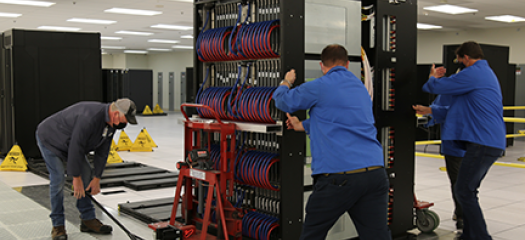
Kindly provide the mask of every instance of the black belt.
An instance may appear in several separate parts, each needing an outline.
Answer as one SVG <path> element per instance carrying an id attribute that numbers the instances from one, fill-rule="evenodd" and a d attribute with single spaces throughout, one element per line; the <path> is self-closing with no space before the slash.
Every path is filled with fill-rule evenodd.
<path id="1" fill-rule="evenodd" d="M 326 174 L 322 174 L 322 175 L 327 176 L 335 174 L 347 174 L 360 173 L 369 171 L 381 168 L 384 168 L 381 166 L 372 166 L 374 167 L 369 167 L 353 170 L 342 172 Z"/>

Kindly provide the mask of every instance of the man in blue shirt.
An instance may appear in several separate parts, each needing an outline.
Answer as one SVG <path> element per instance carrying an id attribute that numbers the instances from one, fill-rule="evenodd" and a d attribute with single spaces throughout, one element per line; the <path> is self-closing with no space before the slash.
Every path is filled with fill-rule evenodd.
<path id="1" fill-rule="evenodd" d="M 36 140 L 48 169 L 50 182 L 51 218 L 53 226 L 52 233 L 52 240 L 67 240 L 63 202 L 63 190 L 65 178 L 64 162 L 67 166 L 67 174 L 73 177 L 73 183 L 74 197 L 78 199 L 76 205 L 80 213 L 81 223 L 80 229 L 82 232 L 111 233 L 112 227 L 101 223 L 96 217 L 94 207 L 89 197 L 84 195 L 87 190 L 93 195 L 100 193 L 100 180 L 105 166 L 115 130 L 124 128 L 128 122 L 132 124 L 137 124 L 135 116 L 136 108 L 134 102 L 128 99 L 121 99 L 109 104 L 95 102 L 79 102 L 46 118 L 38 125 L 36 133 Z M 91 151 L 95 152 L 93 164 L 93 171 L 86 156 Z"/>
<path id="2" fill-rule="evenodd" d="M 502 97 L 498 79 L 486 61 L 480 46 L 474 42 L 464 42 L 456 51 L 457 59 L 467 67 L 461 71 L 449 77 L 444 77 L 444 68 L 431 69 L 431 75 L 428 81 L 423 87 L 423 91 L 435 94 L 452 95 L 454 99 L 448 110 L 446 118 L 446 124 L 442 129 L 442 140 L 457 140 L 466 152 L 461 164 L 455 190 L 459 202 L 463 208 L 464 218 L 464 228 L 460 239 L 472 239 L 481 240 L 492 239 L 487 230 L 486 224 L 479 203 L 477 193 L 481 182 L 492 165 L 503 153 L 505 149 L 505 125 L 503 119 L 503 112 Z"/>
<path id="3" fill-rule="evenodd" d="M 324 48 L 321 55 L 321 66 L 324 76 L 313 81 L 304 83 L 296 88 L 290 90 L 295 80 L 295 70 L 289 71 L 273 95 L 277 108 L 287 113 L 288 118 L 287 123 L 288 129 L 307 132 L 311 140 L 313 188 L 306 207 L 306 215 L 300 239 L 316 240 L 326 238 L 327 233 L 340 216 L 346 212 L 350 215 L 361 239 L 378 240 L 391 239 L 391 234 L 387 224 L 387 215 L 389 183 L 384 167 L 383 150 L 377 139 L 371 99 L 363 83 L 348 70 L 348 55 L 345 47 L 335 44 Z M 292 117 L 289 113 L 310 108 L 310 118 L 301 122 L 296 117 Z"/>
<path id="4" fill-rule="evenodd" d="M 457 199 L 457 197 L 454 191 L 461 162 L 465 152 L 457 141 L 451 140 L 441 140 L 441 154 L 445 156 L 446 169 L 451 185 L 452 196 L 455 204 L 454 215 L 456 221 L 456 226 L 458 230 L 463 229 L 464 224 L 463 217 L 463 210 Z M 426 115 L 430 114 L 432 118 L 426 126 L 429 127 L 439 123 L 443 129 L 445 126 L 445 121 L 448 109 L 454 97 L 450 95 L 438 95 L 431 105 L 427 107 L 419 105 L 414 106 L 414 108 L 418 114 Z"/>

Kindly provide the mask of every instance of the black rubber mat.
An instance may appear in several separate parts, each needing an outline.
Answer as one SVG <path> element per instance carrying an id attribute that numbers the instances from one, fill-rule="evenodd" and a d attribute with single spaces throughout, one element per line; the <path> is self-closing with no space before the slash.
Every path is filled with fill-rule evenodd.
<path id="1" fill-rule="evenodd" d="M 126 187 L 127 187 L 136 191 L 148 190 L 152 189 L 170 187 L 176 186 L 177 184 L 178 177 L 174 177 L 170 178 L 156 179 L 151 180 L 129 181 L 124 181 Z"/>
<path id="2" fill-rule="evenodd" d="M 168 172 L 167 170 L 153 167 L 144 167 L 140 166 L 142 167 L 123 168 L 111 169 L 105 170 L 103 174 L 102 175 L 102 179 L 113 178 L 119 178 L 127 176 L 138 175 L 150 174 L 159 173 L 163 173 Z"/>
<path id="3" fill-rule="evenodd" d="M 136 175 L 128 176 L 120 178 L 115 178 L 101 179 L 100 183 L 101 187 L 108 187 L 125 186 L 125 181 L 132 181 L 147 180 L 158 179 L 173 178 L 177 178 L 179 174 L 175 173 L 167 172 L 169 173 L 158 173 L 143 175 Z"/>
<path id="4" fill-rule="evenodd" d="M 171 197 L 148 201 L 144 201 L 131 203 L 119 204 L 119 208 L 120 212 L 125 213 L 148 224 L 151 223 L 169 220 L 171 215 L 173 204 L 174 197 Z M 181 217 L 180 208 L 180 202 L 177 211 L 176 217 L 179 218 Z"/>

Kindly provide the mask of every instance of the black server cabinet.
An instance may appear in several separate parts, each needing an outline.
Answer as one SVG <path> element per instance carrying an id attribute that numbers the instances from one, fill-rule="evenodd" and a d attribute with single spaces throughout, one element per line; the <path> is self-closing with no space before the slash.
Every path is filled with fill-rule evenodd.
<path id="1" fill-rule="evenodd" d="M 515 100 L 515 92 L 516 80 L 515 73 L 510 74 L 509 69 L 509 47 L 484 44 L 480 44 L 481 48 L 488 63 L 496 75 L 499 81 L 503 98 L 503 106 L 514 106 Z M 459 65 L 452 62 L 456 57 L 455 51 L 461 45 L 457 45 L 444 45 L 443 53 L 444 53 L 443 59 L 445 67 L 447 68 L 447 76 L 456 72 Z M 514 123 L 506 123 L 507 134 L 512 134 L 514 130 Z M 504 117 L 514 117 L 514 111 L 504 111 Z M 513 145 L 514 138 L 507 138 L 507 147 Z"/>
<path id="2" fill-rule="evenodd" d="M 186 99 L 184 99 L 184 102 L 189 103 L 194 103 L 195 101 L 195 97 L 197 94 L 198 87 L 197 82 L 194 78 L 194 68 L 192 67 L 187 67 L 186 70 L 186 79 L 185 77 L 186 85 L 185 83 L 186 89 L 182 89 L 181 91 L 186 91 Z M 186 113 L 190 116 L 194 114 L 197 114 L 197 110 L 193 108 L 185 108 Z"/>
<path id="3" fill-rule="evenodd" d="M 123 70 L 122 79 L 122 97 L 126 97 L 133 100 L 135 102 L 138 112 L 142 112 L 147 104 L 153 110 L 153 71 L 151 70 L 137 70 Z"/>
<path id="4" fill-rule="evenodd" d="M 389 226 L 394 238 L 406 236 L 408 231 L 414 228 L 414 211 L 413 207 L 414 181 L 414 144 L 416 133 L 416 120 L 415 113 L 412 107 L 420 89 L 417 89 L 416 51 L 417 41 L 417 0 L 398 1 L 380 0 L 362 0 L 362 6 L 374 6 L 375 20 L 363 22 L 362 29 L 362 45 L 374 70 L 374 114 L 378 131 L 378 138 L 383 146 L 385 157 L 385 165 L 390 178 L 389 215 Z"/>
<path id="5" fill-rule="evenodd" d="M 100 33 L 76 33 L 33 31 L 14 29 L 3 33 L 2 56 L 2 74 L 0 79 L 2 112 L 0 121 L 2 125 L 0 140 L 1 152 L 5 152 L 17 142 L 27 157 L 39 157 L 40 153 L 36 145 L 35 136 L 36 127 L 43 119 L 64 108 L 79 101 L 103 101 L 101 69 Z"/>

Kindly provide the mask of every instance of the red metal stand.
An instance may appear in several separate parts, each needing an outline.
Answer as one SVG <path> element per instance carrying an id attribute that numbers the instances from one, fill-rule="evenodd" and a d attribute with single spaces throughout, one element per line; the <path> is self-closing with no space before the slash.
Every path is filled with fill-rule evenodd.
<path id="1" fill-rule="evenodd" d="M 184 126 L 185 144 L 185 155 L 195 149 L 210 148 L 211 133 L 220 133 L 220 146 L 221 150 L 220 165 L 220 169 L 212 170 L 207 170 L 195 169 L 188 165 L 181 165 L 179 175 L 170 221 L 168 222 L 150 224 L 149 227 L 155 230 L 161 228 L 174 227 L 182 231 L 183 239 L 198 239 L 202 240 L 211 239 L 224 239 L 229 240 L 230 236 L 236 240 L 242 239 L 242 215 L 226 198 L 232 196 L 233 192 L 234 175 L 233 174 L 235 155 L 235 124 L 231 123 L 223 123 L 215 112 L 208 106 L 197 104 L 181 104 L 181 110 L 185 118 Z M 184 107 L 205 108 L 201 111 L 210 111 L 215 117 L 218 122 L 195 122 L 190 120 L 184 111 Z M 198 201 L 196 197 L 194 189 L 198 183 L 208 187 L 205 203 L 204 218 L 201 218 L 197 212 Z M 183 191 L 181 210 L 182 216 L 184 223 L 175 221 L 178 204 Z M 201 146 L 201 133 L 204 132 L 208 134 L 208 142 L 207 146 Z M 217 231 L 217 237 L 208 233 L 208 226 L 214 227 Z M 212 223 L 211 216 L 212 209 L 218 216 L 217 223 Z M 202 224 L 201 230 L 196 229 L 196 224 Z M 215 199 L 216 206 L 211 205 Z"/>

